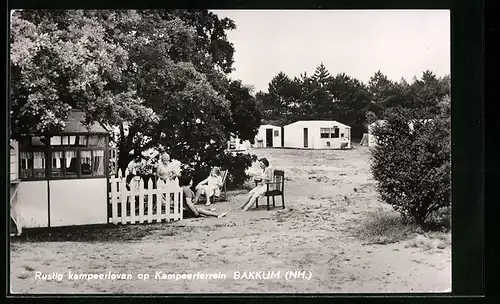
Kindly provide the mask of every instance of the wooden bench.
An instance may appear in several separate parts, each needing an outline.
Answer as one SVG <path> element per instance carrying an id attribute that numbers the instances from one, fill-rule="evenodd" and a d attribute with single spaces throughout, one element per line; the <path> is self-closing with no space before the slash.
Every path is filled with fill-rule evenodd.
<path id="1" fill-rule="evenodd" d="M 267 189 L 264 195 L 267 199 L 267 210 L 270 210 L 270 199 L 272 196 L 273 207 L 276 207 L 275 200 L 275 196 L 281 196 L 282 200 L 282 208 L 285 209 L 284 192 L 284 170 L 273 170 L 273 182 L 266 182 Z M 258 208 L 258 197 L 256 203 L 256 208 Z M 256 185 L 259 183 L 256 181 Z"/>

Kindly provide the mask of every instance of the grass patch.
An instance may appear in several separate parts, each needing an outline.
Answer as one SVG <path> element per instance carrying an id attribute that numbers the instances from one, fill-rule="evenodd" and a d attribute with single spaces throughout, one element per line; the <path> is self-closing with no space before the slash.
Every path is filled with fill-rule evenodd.
<path id="1" fill-rule="evenodd" d="M 435 249 L 442 250 L 448 248 L 451 244 L 451 235 L 446 232 L 430 232 L 423 235 L 419 235 L 413 239 L 408 242 L 405 246 L 407 248 L 419 248 L 425 251 L 429 251 Z"/>
<path id="2" fill-rule="evenodd" d="M 162 230 L 169 226 L 169 223 L 156 223 L 152 224 L 126 225 L 107 225 L 103 227 L 81 227 L 75 226 L 75 227 L 35 229 L 30 230 L 26 229 L 22 235 L 11 240 L 11 248 L 16 243 L 56 242 L 101 242 L 128 241 L 139 240 L 148 235 L 153 231 L 158 230 Z"/>
<path id="3" fill-rule="evenodd" d="M 444 207 L 431 214 L 427 220 L 426 219 L 426 224 L 424 228 L 427 230 L 434 231 L 439 231 L 446 232 L 451 230 L 451 207 Z"/>
<path id="4" fill-rule="evenodd" d="M 395 243 L 412 238 L 418 230 L 418 226 L 405 220 L 397 213 L 379 211 L 368 214 L 367 218 L 362 222 L 359 234 L 359 238 L 369 244 L 384 244 Z"/>

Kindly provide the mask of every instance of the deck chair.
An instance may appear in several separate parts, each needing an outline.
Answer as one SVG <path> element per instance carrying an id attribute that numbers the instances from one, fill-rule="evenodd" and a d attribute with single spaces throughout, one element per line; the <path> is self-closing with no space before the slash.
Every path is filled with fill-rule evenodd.
<path id="1" fill-rule="evenodd" d="M 285 206 L 284 195 L 284 171 L 282 170 L 274 170 L 273 175 L 273 181 L 266 183 L 267 189 L 266 193 L 264 195 L 267 199 L 267 210 L 270 210 L 270 197 L 272 197 L 273 205 L 273 207 L 276 207 L 275 200 L 275 196 L 281 196 L 282 203 L 282 207 L 284 210 Z M 258 201 L 259 199 L 257 197 L 256 204 L 256 208 L 258 208 Z"/>
<path id="2" fill-rule="evenodd" d="M 213 194 L 210 198 L 211 203 L 224 201 L 227 199 L 227 195 L 226 182 L 228 174 L 228 170 L 221 170 L 222 186 L 219 190 L 220 191 L 220 195 Z M 205 201 L 206 199 L 206 197 L 205 196 L 201 196 L 199 202 Z"/>

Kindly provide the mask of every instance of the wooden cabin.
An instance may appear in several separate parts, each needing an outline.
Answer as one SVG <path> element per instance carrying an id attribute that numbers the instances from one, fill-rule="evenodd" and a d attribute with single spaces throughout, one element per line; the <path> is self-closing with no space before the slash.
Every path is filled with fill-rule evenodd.
<path id="1" fill-rule="evenodd" d="M 108 190 L 110 157 L 109 140 L 110 129 L 100 124 L 94 124 L 88 130 L 82 123 L 83 113 L 78 111 L 71 111 L 67 124 L 63 132 L 55 134 L 32 134 L 26 135 L 12 145 L 11 154 L 11 217 L 17 229 L 18 235 L 23 228 L 56 227 L 95 224 L 104 224 L 108 222 Z"/>

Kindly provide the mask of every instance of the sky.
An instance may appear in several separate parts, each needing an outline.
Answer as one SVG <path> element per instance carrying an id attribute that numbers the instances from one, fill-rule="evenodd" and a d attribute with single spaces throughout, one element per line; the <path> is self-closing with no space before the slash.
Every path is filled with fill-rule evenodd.
<path id="1" fill-rule="evenodd" d="M 262 91 L 266 92 L 271 79 L 281 71 L 292 78 L 306 72 L 311 76 L 319 64 L 323 63 L 332 75 L 344 73 L 365 83 L 379 70 L 392 80 L 399 81 L 403 76 L 410 84 L 414 76 L 420 78 L 425 70 L 430 70 L 439 77 L 450 74 L 450 10 L 381 10 L 377 11 L 361 10 L 211 10 L 220 17 L 228 17 L 235 21 L 237 29 L 227 32 L 228 40 L 233 43 L 235 49 L 233 71 L 230 76 L 233 79 L 240 79 L 243 83 L 254 87 L 255 92 Z"/>

